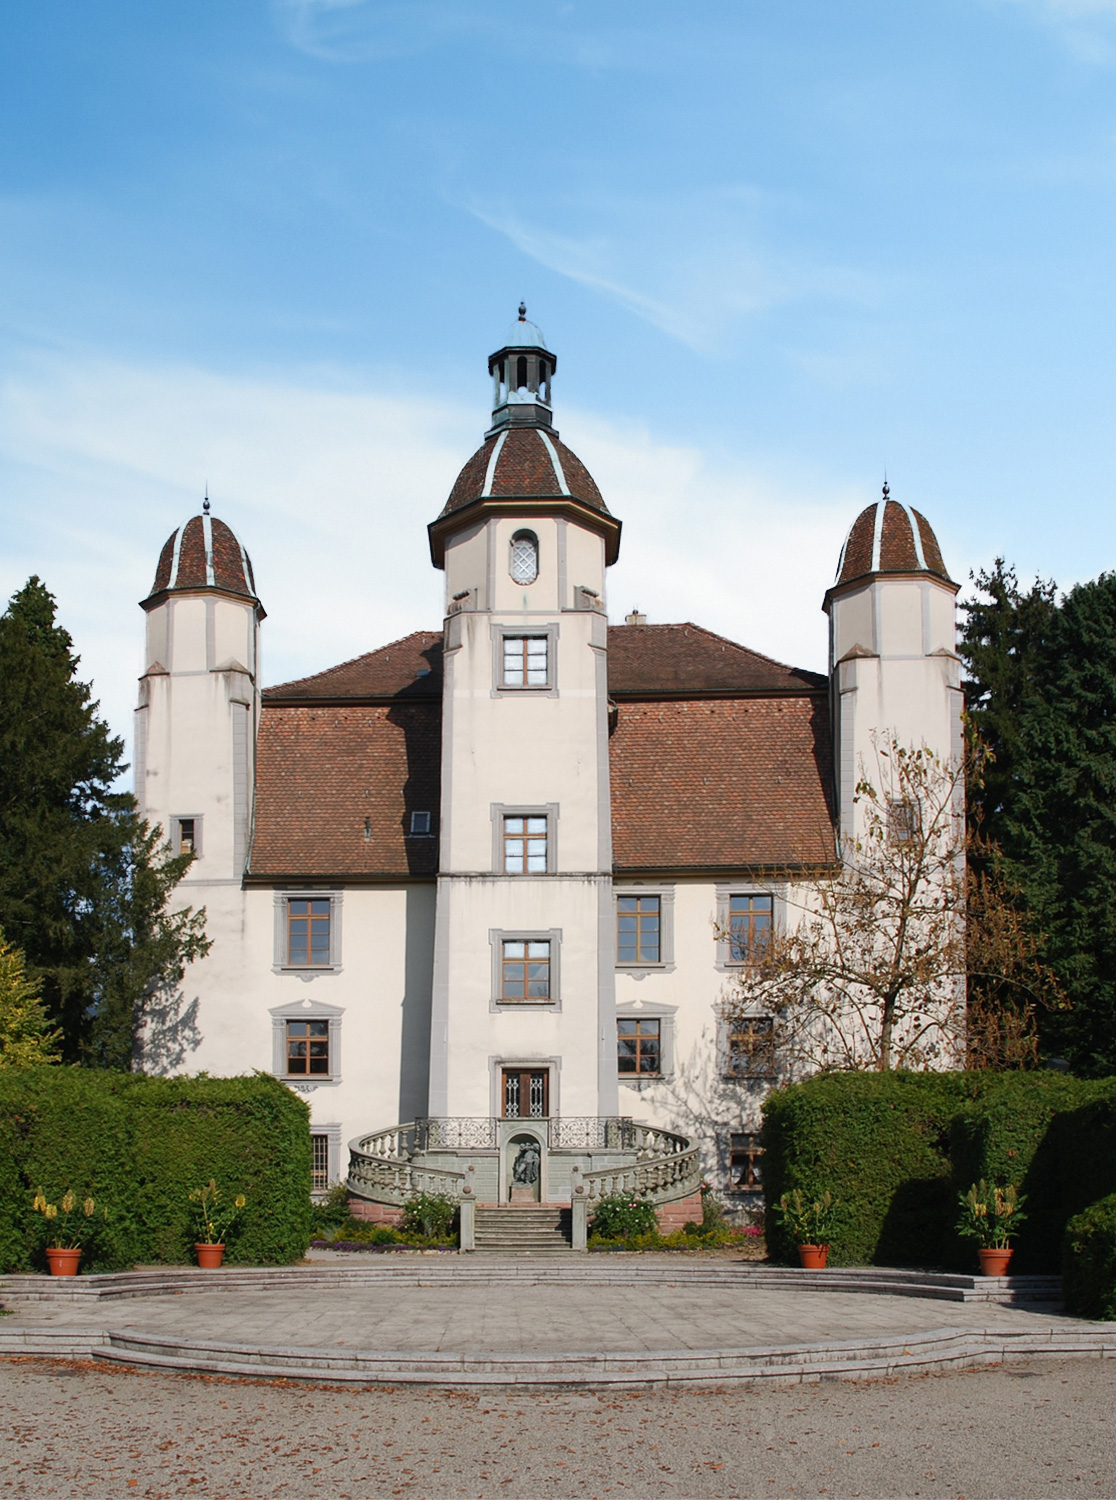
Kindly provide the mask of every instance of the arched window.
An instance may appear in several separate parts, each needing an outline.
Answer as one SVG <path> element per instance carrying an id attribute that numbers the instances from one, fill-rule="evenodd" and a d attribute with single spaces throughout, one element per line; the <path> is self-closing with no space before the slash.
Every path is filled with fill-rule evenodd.
<path id="1" fill-rule="evenodd" d="M 528 386 L 528 379 L 527 360 L 525 356 L 518 356 L 516 364 L 516 384 L 517 388 L 522 388 Z"/>
<path id="2" fill-rule="evenodd" d="M 525 531 L 516 534 L 512 539 L 510 549 L 509 571 L 513 581 L 521 585 L 528 585 L 534 582 L 538 575 L 538 541 L 533 533 Z"/>

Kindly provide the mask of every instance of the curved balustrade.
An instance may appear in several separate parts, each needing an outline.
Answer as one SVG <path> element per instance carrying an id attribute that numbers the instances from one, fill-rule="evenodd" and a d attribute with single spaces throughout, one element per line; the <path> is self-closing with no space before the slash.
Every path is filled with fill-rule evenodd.
<path id="1" fill-rule="evenodd" d="M 646 1157 L 630 1164 L 585 1172 L 582 1176 L 585 1198 L 591 1202 L 613 1195 L 640 1196 L 655 1202 L 666 1202 L 689 1196 L 700 1188 L 702 1178 L 698 1148 L 688 1146 L 682 1137 L 674 1138 L 683 1141 L 686 1149 Z"/>
<path id="2" fill-rule="evenodd" d="M 390 1144 L 397 1131 L 384 1131 L 351 1143 L 347 1187 L 355 1194 L 375 1202 L 401 1206 L 419 1193 L 442 1194 L 458 1199 L 462 1197 L 466 1181 L 466 1173 L 437 1168 L 430 1168 L 401 1158 L 376 1154 L 366 1148 L 372 1144 Z"/>

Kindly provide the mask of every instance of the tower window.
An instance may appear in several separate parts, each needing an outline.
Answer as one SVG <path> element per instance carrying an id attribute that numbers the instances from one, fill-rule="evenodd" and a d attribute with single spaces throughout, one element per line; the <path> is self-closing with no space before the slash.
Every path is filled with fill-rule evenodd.
<path id="1" fill-rule="evenodd" d="M 544 636 L 506 636 L 503 640 L 503 658 L 502 685 L 506 687 L 547 687 L 549 682 L 548 669 L 548 638 Z"/>
<path id="2" fill-rule="evenodd" d="M 532 584 L 538 576 L 538 540 L 532 532 L 519 532 L 512 539 L 510 549 L 509 572 L 514 582 L 524 586 Z"/>
<path id="3" fill-rule="evenodd" d="M 518 388 L 526 387 L 528 383 L 528 363 L 525 356 L 518 356 L 516 363 L 516 384 Z"/>
<path id="4" fill-rule="evenodd" d="M 547 940 L 504 940 L 502 944 L 501 987 L 500 999 L 504 1001 L 545 1001 L 551 999 L 551 943 Z"/>
<path id="5" fill-rule="evenodd" d="M 186 817 L 177 819 L 177 841 L 179 854 L 195 854 L 199 852 L 199 844 L 200 820 L 193 817 Z"/>
<path id="6" fill-rule="evenodd" d="M 506 874 L 545 874 L 548 868 L 547 851 L 547 818 L 543 816 L 505 816 L 503 820 L 503 867 Z"/>

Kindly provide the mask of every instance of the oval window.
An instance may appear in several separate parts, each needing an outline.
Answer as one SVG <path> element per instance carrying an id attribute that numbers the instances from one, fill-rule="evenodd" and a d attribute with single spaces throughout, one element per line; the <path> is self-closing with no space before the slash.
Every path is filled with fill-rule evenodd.
<path id="1" fill-rule="evenodd" d="M 511 543 L 509 571 L 513 580 L 520 585 L 528 585 L 534 582 L 538 575 L 538 542 L 534 534 L 529 532 L 520 532 L 514 536 Z"/>

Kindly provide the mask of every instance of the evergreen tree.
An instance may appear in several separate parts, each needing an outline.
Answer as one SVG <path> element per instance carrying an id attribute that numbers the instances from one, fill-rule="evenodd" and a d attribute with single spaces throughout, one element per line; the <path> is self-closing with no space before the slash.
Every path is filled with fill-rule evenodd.
<path id="1" fill-rule="evenodd" d="M 1066 1056 L 1077 1071 L 1090 1074 L 1116 1072 L 1116 577 L 1109 574 L 1075 588 L 1058 604 L 1051 584 L 1036 583 L 1026 595 L 1019 589 L 1013 572 L 998 562 L 993 573 L 976 580 L 992 602 L 969 605 L 962 649 L 969 675 L 970 712 L 998 759 L 984 791 L 975 793 L 981 831 L 1043 939 L 1043 953 L 1070 1003 L 1038 1020 L 1046 1049 Z"/>
<path id="2" fill-rule="evenodd" d="M 24 955 L 52 1022 L 61 1028 L 64 1059 L 123 1067 L 130 1065 L 132 1019 L 151 993 L 209 947 L 204 935 L 204 912 L 167 915 L 165 906 L 190 857 L 173 859 L 137 816 L 133 797 L 113 789 L 124 769 L 122 740 L 112 737 L 87 684 L 79 682 L 71 638 L 56 622 L 53 595 L 33 576 L 0 618 L 0 926 Z"/>
<path id="3" fill-rule="evenodd" d="M 51 1030 L 35 983 L 26 976 L 24 955 L 6 941 L 0 932 L 0 1068 L 29 1066 L 56 1062 L 58 1057 L 57 1047 L 61 1033 Z"/>

